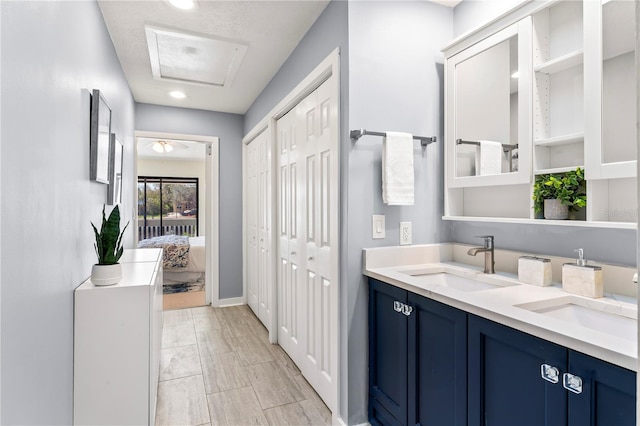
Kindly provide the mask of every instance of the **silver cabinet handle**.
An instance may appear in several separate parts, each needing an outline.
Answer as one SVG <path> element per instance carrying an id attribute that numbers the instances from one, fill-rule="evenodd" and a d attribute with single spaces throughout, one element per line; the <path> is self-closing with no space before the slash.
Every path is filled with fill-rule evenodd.
<path id="1" fill-rule="evenodd" d="M 398 301 L 394 301 L 394 311 L 404 314 L 406 316 L 410 316 L 414 308 L 404 303 Z"/>
<path id="2" fill-rule="evenodd" d="M 545 380 L 555 384 L 559 382 L 559 371 L 557 368 L 547 364 L 542 364 L 541 367 L 541 377 Z"/>
<path id="3" fill-rule="evenodd" d="M 314 259 L 314 257 L 312 256 L 310 256 L 306 259 L 309 261 L 313 261 Z"/>
<path id="4" fill-rule="evenodd" d="M 583 383 L 582 378 L 578 376 L 568 373 L 563 373 L 563 387 L 568 390 L 576 394 L 582 393 Z"/>
<path id="5" fill-rule="evenodd" d="M 292 255 L 296 255 L 296 251 L 291 251 L 290 254 Z"/>

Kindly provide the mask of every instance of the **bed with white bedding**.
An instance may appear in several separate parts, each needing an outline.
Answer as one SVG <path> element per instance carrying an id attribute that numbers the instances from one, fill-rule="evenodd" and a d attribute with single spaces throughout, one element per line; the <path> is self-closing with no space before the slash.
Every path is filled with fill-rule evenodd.
<path id="1" fill-rule="evenodd" d="M 203 281 L 206 266 L 205 259 L 205 236 L 190 237 L 162 236 L 140 241 L 138 246 L 141 248 L 150 247 L 160 247 L 164 249 L 163 275 L 164 279 L 164 283 L 186 283 L 190 282 Z"/>

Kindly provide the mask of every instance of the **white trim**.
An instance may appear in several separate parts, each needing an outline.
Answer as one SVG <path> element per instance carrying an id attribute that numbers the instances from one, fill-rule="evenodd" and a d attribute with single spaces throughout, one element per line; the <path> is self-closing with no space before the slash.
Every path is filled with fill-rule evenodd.
<path id="1" fill-rule="evenodd" d="M 222 307 L 239 306 L 244 305 L 246 304 L 246 300 L 244 296 L 242 297 L 229 298 L 223 299 L 219 299 L 218 302 L 218 306 L 216 307 Z"/>
<path id="2" fill-rule="evenodd" d="M 336 424 L 339 426 L 347 426 L 347 425 L 341 417 L 337 417 L 335 422 L 332 424 Z M 364 422 L 366 423 L 362 423 L 352 426 L 370 426 L 372 425 L 368 422 Z"/>
<path id="3" fill-rule="evenodd" d="M 442 219 L 449 221 L 474 222 L 505 223 L 510 223 L 526 225 L 562 226 L 567 227 L 604 228 L 615 229 L 637 229 L 637 224 L 630 222 L 618 222 L 596 221 L 561 220 L 531 219 L 521 218 L 483 217 L 461 216 L 443 216 Z"/>
<path id="4" fill-rule="evenodd" d="M 135 131 L 134 157 L 135 161 L 134 166 L 134 188 L 137 187 L 138 172 L 137 167 L 137 138 L 167 138 L 175 140 L 185 140 L 211 144 L 211 157 L 207 153 L 205 157 L 206 166 L 206 196 L 204 201 L 206 205 L 205 220 L 207 225 L 205 229 L 205 251 L 206 263 L 205 284 L 205 302 L 215 307 L 219 306 L 219 138 L 215 136 L 192 135 L 162 132 Z M 134 210 L 138 206 L 137 190 L 134 190 Z M 134 241 L 137 246 L 138 240 L 137 232 L 134 232 Z M 137 221 L 137 210 L 133 216 Z"/>
<path id="5" fill-rule="evenodd" d="M 521 19 L 534 14 L 548 7 L 562 0 L 546 0 L 542 2 L 531 0 L 523 0 L 521 3 L 491 20 L 472 29 L 464 33 L 457 37 L 440 50 L 445 53 L 445 59 L 460 52 L 503 28 L 515 23 Z"/>
<path id="6" fill-rule="evenodd" d="M 333 88 L 336 92 L 338 124 L 337 129 L 341 128 L 340 115 L 340 55 L 339 48 L 336 48 L 312 71 L 253 127 L 243 138 L 243 145 L 247 144 L 263 131 L 271 131 L 272 143 L 272 150 L 276 149 L 276 120 L 286 114 L 293 107 L 311 93 L 323 83 L 333 77 Z M 340 294 L 340 247 L 341 243 L 339 232 L 335 239 L 335 246 L 332 250 L 333 262 L 335 266 L 336 280 L 337 287 L 335 305 L 337 310 L 335 320 L 331 332 L 333 340 L 335 367 L 335 388 L 336 406 L 332 414 L 332 423 L 336 425 L 341 408 L 340 385 L 342 381 L 340 358 L 340 317 L 341 313 Z M 278 315 L 277 280 L 273 280 L 272 290 L 272 326 L 269 335 L 269 340 L 273 343 L 277 343 Z M 275 236 L 272 241 L 274 268 L 274 275 L 277 271 L 277 261 L 279 257 L 277 241 L 277 227 L 273 227 Z M 337 164 L 342 164 L 341 159 L 340 145 L 341 133 L 338 129 L 335 149 Z M 335 182 L 335 190 L 340 192 L 340 171 L 338 170 Z M 338 217 L 335 218 L 338 225 L 335 232 L 340 228 L 341 208 L 338 204 Z M 243 278 L 243 293 L 246 297 L 246 284 Z M 272 203 L 274 213 L 278 210 L 277 203 Z M 243 263 L 246 263 L 246 254 L 243 249 Z M 275 180 L 277 168 L 273 167 L 273 175 Z M 272 183 L 272 190 L 277 191 L 277 185 Z M 276 221 L 277 215 L 273 214 L 273 220 Z M 276 156 L 272 155 L 273 161 L 276 161 Z M 340 196 L 336 202 L 340 205 Z"/>

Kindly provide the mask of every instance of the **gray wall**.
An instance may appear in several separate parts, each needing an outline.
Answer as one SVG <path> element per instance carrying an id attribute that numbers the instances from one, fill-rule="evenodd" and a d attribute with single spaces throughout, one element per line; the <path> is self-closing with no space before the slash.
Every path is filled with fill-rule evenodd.
<path id="1" fill-rule="evenodd" d="M 134 102 L 96 2 L 4 2 L 0 3 L 2 63 L 1 69 L 2 207 L 1 242 L 2 248 L 1 353 L 2 424 L 71 424 L 73 396 L 73 290 L 90 276 L 91 266 L 96 262 L 90 221 L 100 222 L 102 205 L 106 200 L 106 185 L 89 181 L 89 103 L 84 89 L 100 89 L 112 110 L 112 128 L 124 144 L 124 170 L 125 180 L 122 210 L 125 221 L 132 218 L 133 181 L 133 166 Z M 126 246 L 131 247 L 134 229 L 130 227 L 126 239 Z"/>
<path id="2" fill-rule="evenodd" d="M 136 103 L 136 130 L 187 134 L 219 137 L 219 299 L 240 297 L 243 295 L 242 272 L 242 131 L 243 116 L 234 114 Z"/>
<path id="3" fill-rule="evenodd" d="M 454 222 L 452 229 L 452 241 L 477 244 L 478 240 L 473 236 L 489 234 L 496 236 L 495 244 L 498 248 L 561 256 L 572 257 L 574 248 L 584 248 L 586 257 L 591 260 L 631 266 L 636 266 L 637 230 L 607 229 L 534 225 L 524 225 L 466 222 Z M 454 10 L 454 32 L 458 35 L 478 26 L 499 15 L 522 2 L 522 0 L 464 0 Z"/>
<path id="4" fill-rule="evenodd" d="M 348 392 L 342 394 L 348 398 L 349 424 L 367 422 L 367 286 L 362 270 L 362 248 L 399 244 L 399 221 L 408 221 L 412 223 L 413 244 L 419 244 L 449 241 L 448 223 L 442 223 L 443 205 L 443 71 L 441 48 L 452 38 L 452 9 L 427 2 L 380 1 L 376 2 L 352 2 L 349 6 L 349 100 L 349 125 L 351 129 L 364 128 L 376 131 L 401 131 L 423 136 L 437 136 L 438 142 L 422 149 L 416 141 L 414 151 L 415 185 L 415 206 L 388 206 L 382 203 L 381 186 L 381 157 L 382 137 L 364 136 L 356 143 L 349 142 L 348 187 L 348 249 L 346 253 L 347 275 L 341 284 L 347 289 L 348 323 L 342 330 L 348 333 Z M 384 214 L 386 219 L 386 239 L 376 240 L 371 238 L 371 214 Z"/>

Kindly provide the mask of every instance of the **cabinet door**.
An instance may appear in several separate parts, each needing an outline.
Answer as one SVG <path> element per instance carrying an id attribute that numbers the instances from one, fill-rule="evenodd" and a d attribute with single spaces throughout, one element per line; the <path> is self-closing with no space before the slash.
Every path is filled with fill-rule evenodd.
<path id="1" fill-rule="evenodd" d="M 375 280 L 370 280 L 369 301 L 369 381 L 370 397 L 375 401 L 370 401 L 369 417 L 373 424 L 389 424 L 383 419 L 375 417 L 376 413 L 373 402 L 377 402 L 402 425 L 407 425 L 407 328 L 408 316 L 396 310 L 400 304 L 407 304 L 407 291 Z"/>
<path id="2" fill-rule="evenodd" d="M 468 331 L 468 375 L 469 385 L 468 426 L 508 426 L 512 425 L 527 426 L 552 426 L 567 425 L 567 393 L 562 386 L 562 372 L 566 370 L 567 350 L 563 347 L 481 318 L 469 314 Z M 559 382 L 554 384 L 541 378 L 541 369 L 545 364 L 557 369 Z"/>
<path id="3" fill-rule="evenodd" d="M 409 356 L 408 421 L 410 425 L 442 425 L 459 426 L 467 424 L 467 313 L 415 294 L 409 292 L 408 301 L 413 310 L 409 318 Z"/>
<path id="4" fill-rule="evenodd" d="M 581 393 L 568 392 L 569 405 L 569 426 L 631 426 L 636 425 L 636 373 L 608 363 L 574 351 L 569 351 L 569 374 L 577 376 L 582 385 L 582 389 L 575 389 Z"/>

